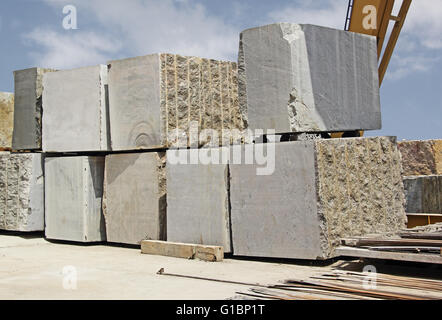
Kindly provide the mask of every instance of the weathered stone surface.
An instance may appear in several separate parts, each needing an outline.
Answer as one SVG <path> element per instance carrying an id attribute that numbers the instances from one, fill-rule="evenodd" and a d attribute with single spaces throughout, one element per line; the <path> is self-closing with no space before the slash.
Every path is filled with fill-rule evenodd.
<path id="1" fill-rule="evenodd" d="M 30 232 L 44 230 L 44 184 L 42 154 L 27 153 L 23 154 L 17 153 L 11 154 L 3 151 L 0 155 L 0 229 L 4 230 Z"/>
<path id="2" fill-rule="evenodd" d="M 404 177 L 404 185 L 406 200 L 406 213 L 433 213 L 442 214 L 442 175 L 429 175 L 427 176 L 416 176 Z"/>
<path id="3" fill-rule="evenodd" d="M 43 85 L 45 89 L 43 93 L 43 152 L 95 151 L 105 151 L 110 150 L 108 135 L 109 120 L 107 113 L 107 66 L 103 65 L 49 73 L 43 76 Z"/>
<path id="4" fill-rule="evenodd" d="M 257 176 L 255 165 L 230 165 L 231 182 L 230 187 L 233 251 L 235 255 L 303 259 L 326 259 L 334 256 L 334 250 L 339 244 L 339 238 L 394 231 L 405 227 L 406 219 L 404 208 L 404 192 L 401 175 L 400 155 L 397 149 L 395 138 L 382 137 L 374 138 L 336 139 L 279 143 L 275 145 L 275 171 L 272 175 Z"/>
<path id="5" fill-rule="evenodd" d="M 104 173 L 104 157 L 81 156 L 81 157 L 49 157 L 45 159 L 45 211 L 46 227 L 45 232 L 47 238 L 51 239 L 82 242 L 98 242 L 106 240 L 106 236 L 104 220 L 102 213 L 103 179 Z"/>
<path id="6" fill-rule="evenodd" d="M 403 176 L 435 175 L 439 175 L 442 174 L 442 140 L 417 140 L 413 141 L 402 141 L 397 143 L 402 156 Z"/>
<path id="7" fill-rule="evenodd" d="M 14 94 L 10 93 L 0 92 L 0 149 L 5 150 L 10 150 L 12 146 L 12 139 L 14 116 Z"/>
<path id="8" fill-rule="evenodd" d="M 304 25 L 285 23 L 279 23 L 246 30 L 241 33 L 239 57 L 239 91 L 240 107 L 243 114 L 248 114 L 249 129 L 275 129 L 277 133 L 292 132 L 325 132 L 381 129 L 381 120 L 376 37 L 311 25 Z"/>
<path id="9" fill-rule="evenodd" d="M 108 242 L 131 244 L 140 244 L 141 240 L 166 240 L 166 204 L 165 153 L 150 152 L 150 153 L 116 154 L 107 156 L 106 162 L 103 203 L 103 212 L 105 217 L 107 238 Z"/>
<path id="10" fill-rule="evenodd" d="M 194 57 L 187 57 L 171 54 L 156 54 L 147 56 L 109 62 L 109 94 L 112 150 L 147 149 L 168 147 L 177 140 L 175 129 L 180 129 L 189 136 L 189 130 L 193 121 L 196 129 L 215 129 L 221 137 L 221 129 L 244 129 L 244 123 L 238 107 L 237 68 L 237 63 L 211 60 Z M 189 140 L 184 143 L 189 145 Z"/>
<path id="11" fill-rule="evenodd" d="M 42 113 L 43 74 L 49 72 L 56 70 L 37 68 L 14 71 L 15 90 L 14 125 L 12 147 L 15 150 L 32 150 L 41 149 Z"/>
<path id="12" fill-rule="evenodd" d="M 231 252 L 229 207 L 228 190 L 229 186 L 228 177 L 228 164 L 173 164 L 169 161 L 167 167 L 167 241 L 223 246 L 225 253 Z M 208 156 L 212 151 L 216 151 L 220 149 L 201 149 L 199 150 L 168 150 L 168 160 L 173 152 L 178 157 L 186 157 L 190 160 L 190 153 L 204 153 Z"/>

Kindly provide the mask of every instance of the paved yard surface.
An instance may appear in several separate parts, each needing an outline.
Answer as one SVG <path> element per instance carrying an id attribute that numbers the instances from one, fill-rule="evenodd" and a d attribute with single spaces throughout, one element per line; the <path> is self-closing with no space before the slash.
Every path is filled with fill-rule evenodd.
<path id="1" fill-rule="evenodd" d="M 213 263 L 141 254 L 139 249 L 124 248 L 100 245 L 92 246 L 52 243 L 36 236 L 26 237 L 8 234 L 0 234 L 0 299 L 227 299 L 235 296 L 237 291 L 247 291 L 247 286 L 171 277 L 156 275 L 159 269 L 164 268 L 165 272 L 251 283 L 272 284 L 285 279 L 297 277 L 305 278 L 316 272 L 327 270 L 331 267 L 312 267 L 305 265 L 284 264 L 230 259 L 217 263 Z M 77 290 L 66 290 L 62 284 L 72 287 L 74 282 L 70 281 L 75 274 L 69 266 L 74 266 L 77 274 Z"/>
<path id="2" fill-rule="evenodd" d="M 365 264 L 374 262 L 359 262 L 337 261 L 332 264 L 322 264 L 297 261 L 288 261 L 276 262 L 229 259 L 216 263 L 141 254 L 140 249 L 101 245 L 87 246 L 64 243 L 47 242 L 41 235 L 30 235 L 26 236 L 0 232 L 0 299 L 101 299 L 194 300 L 228 299 L 237 296 L 237 292 L 246 292 L 251 286 L 240 285 L 158 275 L 157 271 L 164 267 L 165 272 L 177 274 L 251 283 L 274 284 L 287 279 L 306 279 L 311 276 L 330 271 L 334 266 L 349 270 L 361 271 Z M 379 272 L 407 276 L 416 276 L 442 279 L 441 267 L 427 265 L 379 263 L 377 267 Z M 410 293 L 408 289 L 399 290 Z"/>

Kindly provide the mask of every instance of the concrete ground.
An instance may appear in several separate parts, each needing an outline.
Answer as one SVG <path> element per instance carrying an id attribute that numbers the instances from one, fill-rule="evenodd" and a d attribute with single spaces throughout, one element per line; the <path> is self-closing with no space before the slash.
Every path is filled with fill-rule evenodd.
<path id="1" fill-rule="evenodd" d="M 6 233 L 0 235 L 0 299 L 93 299 L 194 300 L 228 299 L 236 296 L 238 291 L 247 292 L 249 286 L 157 275 L 159 269 L 164 268 L 166 273 L 171 273 L 251 283 L 274 284 L 287 279 L 305 279 L 313 275 L 329 271 L 334 266 L 348 264 L 339 260 L 332 265 L 321 266 L 317 263 L 312 266 L 308 263 L 284 261 L 284 263 L 227 259 L 222 262 L 214 263 L 140 254 L 140 249 L 126 248 L 102 245 L 90 246 L 48 242 L 39 235 L 27 236 Z M 363 264 L 356 264 L 355 270 L 362 269 Z M 427 272 L 426 268 L 421 270 Z"/>

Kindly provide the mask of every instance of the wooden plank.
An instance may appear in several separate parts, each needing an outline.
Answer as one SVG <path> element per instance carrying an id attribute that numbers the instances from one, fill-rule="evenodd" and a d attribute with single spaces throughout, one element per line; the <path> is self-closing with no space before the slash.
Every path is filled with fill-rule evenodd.
<path id="1" fill-rule="evenodd" d="M 390 252 L 374 251 L 366 249 L 357 248 L 341 246 L 335 250 L 335 255 L 338 256 L 354 257 L 359 258 L 367 258 L 399 261 L 416 262 L 425 263 L 442 264 L 442 256 L 435 254 L 424 254 L 404 253 Z"/>
<path id="2" fill-rule="evenodd" d="M 407 246 L 438 247 L 442 247 L 442 240 L 417 239 L 388 239 L 366 238 L 357 238 L 353 239 L 342 239 L 342 243 L 348 246 L 357 246 L 355 247 L 364 246 Z"/>
<path id="3" fill-rule="evenodd" d="M 384 77 L 393 53 L 395 47 L 407 15 L 409 8 L 411 4 L 412 0 L 404 0 L 403 2 L 398 16 L 400 20 L 396 22 L 392 31 L 379 67 L 379 80 L 380 84 L 382 84 Z"/>
<path id="4" fill-rule="evenodd" d="M 411 239 L 418 239 L 437 240 L 442 240 L 442 232 L 429 233 L 409 232 L 405 232 L 399 234 L 402 238 Z"/>
<path id="5" fill-rule="evenodd" d="M 219 246 L 211 246 L 192 244 L 178 243 L 162 241 L 144 240 L 141 243 L 141 252 L 144 254 L 158 255 L 165 256 L 188 259 L 196 259 L 213 262 L 222 261 L 224 257 L 223 247 Z"/>

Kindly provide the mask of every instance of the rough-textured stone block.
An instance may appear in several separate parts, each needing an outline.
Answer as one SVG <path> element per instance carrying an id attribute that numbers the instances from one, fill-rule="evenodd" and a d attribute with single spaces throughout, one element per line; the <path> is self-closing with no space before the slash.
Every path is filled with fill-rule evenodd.
<path id="1" fill-rule="evenodd" d="M 45 89 L 43 93 L 43 152 L 95 151 L 106 151 L 111 149 L 108 145 L 108 130 L 109 124 L 107 112 L 107 66 L 103 65 L 88 67 L 45 74 L 43 78 L 43 85 Z"/>
<path id="2" fill-rule="evenodd" d="M 5 152 L 0 154 L 0 229 L 12 231 L 21 231 L 28 232 L 44 230 L 44 184 L 42 154 L 27 153 L 23 154 L 16 153 L 12 154 Z"/>
<path id="3" fill-rule="evenodd" d="M 111 242 L 130 244 L 140 244 L 141 240 L 166 240 L 166 190 L 165 153 L 150 152 L 150 153 L 117 154 L 106 156 L 106 162 L 103 203 L 103 208 L 106 224 L 107 241 Z"/>
<path id="4" fill-rule="evenodd" d="M 442 140 L 418 140 L 414 141 L 402 141 L 397 143 L 402 156 L 403 176 L 435 175 L 442 175 Z"/>
<path id="5" fill-rule="evenodd" d="M 246 30 L 241 33 L 239 59 L 239 98 L 241 111 L 248 114 L 249 129 L 275 129 L 277 133 L 292 132 L 324 132 L 381 129 L 381 120 L 376 37 L 311 25 L 304 25 L 285 23 L 279 23 Z"/>
<path id="6" fill-rule="evenodd" d="M 50 239 L 83 242 L 98 242 L 106 240 L 104 218 L 102 214 L 103 178 L 104 174 L 104 157 L 81 156 L 83 157 L 58 157 L 45 159 L 45 180 L 46 178 L 45 191 L 46 237 Z"/>
<path id="7" fill-rule="evenodd" d="M 442 214 L 442 175 L 430 175 L 428 176 L 418 176 L 404 177 L 404 185 L 406 200 L 406 213 L 435 213 Z"/>
<path id="8" fill-rule="evenodd" d="M 230 233 L 230 225 L 228 191 L 228 164 L 174 164 L 168 163 L 167 168 L 167 241 L 223 246 L 225 253 L 231 252 Z M 202 149 L 198 150 L 191 150 L 167 151 L 170 159 L 170 152 L 177 152 L 176 156 L 189 158 L 189 152 L 203 152 L 208 154 L 213 150 L 217 151 L 220 149 Z"/>
<path id="9" fill-rule="evenodd" d="M 177 127 L 189 136 L 189 127 L 193 121 L 198 129 L 214 129 L 220 133 L 223 129 L 244 129 L 244 123 L 238 108 L 237 63 L 211 60 L 194 57 L 187 57 L 171 54 L 155 54 L 147 56 L 109 62 L 109 94 L 112 150 L 118 150 L 164 148 L 175 142 L 175 138 L 168 139 L 169 135 L 175 134 Z"/>
<path id="10" fill-rule="evenodd" d="M 14 124 L 12 147 L 15 150 L 32 150 L 41 149 L 42 113 L 43 74 L 49 72 L 56 70 L 37 68 L 14 71 L 15 91 Z"/>
<path id="11" fill-rule="evenodd" d="M 12 139 L 14 116 L 14 94 L 10 93 L 0 92 L 0 150 L 10 150 L 12 146 Z"/>
<path id="12" fill-rule="evenodd" d="M 341 238 L 393 231 L 404 228 L 406 223 L 404 192 L 401 174 L 400 155 L 397 149 L 395 138 L 381 137 L 375 138 L 337 139 L 278 143 L 275 147 L 275 172 L 270 176 L 257 176 L 255 165 L 230 165 L 231 182 L 230 187 L 233 248 L 235 255 L 303 259 L 325 259 L 333 256 Z"/>

